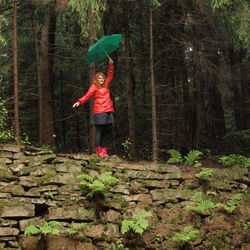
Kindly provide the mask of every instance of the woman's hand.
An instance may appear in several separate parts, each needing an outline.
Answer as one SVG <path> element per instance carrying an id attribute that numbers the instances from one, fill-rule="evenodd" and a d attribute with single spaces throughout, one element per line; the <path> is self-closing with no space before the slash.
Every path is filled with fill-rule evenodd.
<path id="1" fill-rule="evenodd" d="M 109 64 L 113 64 L 113 61 L 110 57 L 109 60 Z"/>
<path id="2" fill-rule="evenodd" d="M 74 108 L 79 106 L 79 103 L 77 102 L 75 103 L 74 103 L 72 107 Z"/>

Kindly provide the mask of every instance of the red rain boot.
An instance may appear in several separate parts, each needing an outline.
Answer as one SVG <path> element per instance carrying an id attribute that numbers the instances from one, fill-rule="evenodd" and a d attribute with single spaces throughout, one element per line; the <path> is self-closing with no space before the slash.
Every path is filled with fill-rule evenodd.
<path id="1" fill-rule="evenodd" d="M 102 151 L 102 148 L 99 146 L 95 148 L 95 152 L 98 156 L 102 157 L 101 155 Z"/>
<path id="2" fill-rule="evenodd" d="M 109 156 L 107 152 L 107 148 L 102 148 L 102 150 L 100 154 L 101 157 L 106 158 L 104 157 L 109 157 Z"/>

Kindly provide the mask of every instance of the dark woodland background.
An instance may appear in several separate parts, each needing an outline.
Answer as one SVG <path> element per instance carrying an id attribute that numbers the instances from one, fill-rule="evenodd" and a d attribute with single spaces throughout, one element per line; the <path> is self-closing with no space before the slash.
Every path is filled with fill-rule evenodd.
<path id="1" fill-rule="evenodd" d="M 8 22 L 1 22 L 1 32 L 7 43 L 0 44 L 0 93 L 9 113 L 9 124 L 21 138 L 27 138 L 34 145 L 51 145 L 59 152 L 91 152 L 92 130 L 89 125 L 91 103 L 88 103 L 73 111 L 72 104 L 87 91 L 93 72 L 106 71 L 107 61 L 93 65 L 85 64 L 86 54 L 89 46 L 103 35 L 122 34 L 123 38 L 119 49 L 112 54 L 115 66 L 115 76 L 110 87 L 115 109 L 115 124 L 112 130 L 112 137 L 109 137 L 109 147 L 112 154 L 124 155 L 124 143 L 129 146 L 131 156 L 143 159 L 151 159 L 153 150 L 157 150 L 157 158 L 164 159 L 167 155 L 166 150 L 174 148 L 184 153 L 191 149 L 199 149 L 204 152 L 249 154 L 250 141 L 250 122 L 249 51 L 250 47 L 249 24 L 249 1 L 177 0 L 160 1 L 160 6 L 145 0 L 128 1 L 124 0 L 91 1 L 100 7 L 105 2 L 105 9 L 98 12 L 99 22 L 91 8 L 84 17 L 70 7 L 67 1 L 42 1 L 21 0 L 17 1 L 1 1 L 0 14 Z M 156 109 L 152 109 L 152 82 L 155 88 Z M 152 129 L 152 111 L 156 118 L 156 128 Z M 150 58 L 150 48 L 153 48 L 153 62 Z M 157 144 L 151 144 L 155 134 L 157 139 Z"/>

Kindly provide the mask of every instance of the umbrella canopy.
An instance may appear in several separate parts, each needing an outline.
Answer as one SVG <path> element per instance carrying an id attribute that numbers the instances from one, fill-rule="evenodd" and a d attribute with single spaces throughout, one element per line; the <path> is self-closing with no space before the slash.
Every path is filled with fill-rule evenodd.
<path id="1" fill-rule="evenodd" d="M 86 63 L 91 63 L 98 62 L 104 60 L 107 56 L 108 58 L 110 53 L 111 53 L 119 47 L 119 45 L 122 35 L 120 34 L 115 34 L 108 36 L 104 36 L 98 41 L 93 45 L 90 47 L 89 47 L 86 60 Z"/>

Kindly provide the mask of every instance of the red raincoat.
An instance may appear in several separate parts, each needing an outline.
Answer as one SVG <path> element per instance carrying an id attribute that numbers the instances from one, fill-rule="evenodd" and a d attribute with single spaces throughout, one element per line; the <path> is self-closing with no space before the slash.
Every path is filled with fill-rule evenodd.
<path id="1" fill-rule="evenodd" d="M 76 101 L 80 104 L 83 104 L 88 101 L 91 97 L 94 97 L 94 114 L 98 113 L 109 112 L 114 112 L 113 103 L 110 97 L 110 92 L 108 88 L 108 87 L 111 82 L 113 78 L 114 66 L 113 64 L 109 64 L 108 68 L 107 77 L 105 83 L 103 87 L 98 87 L 94 84 L 92 84 L 85 95 Z"/>

